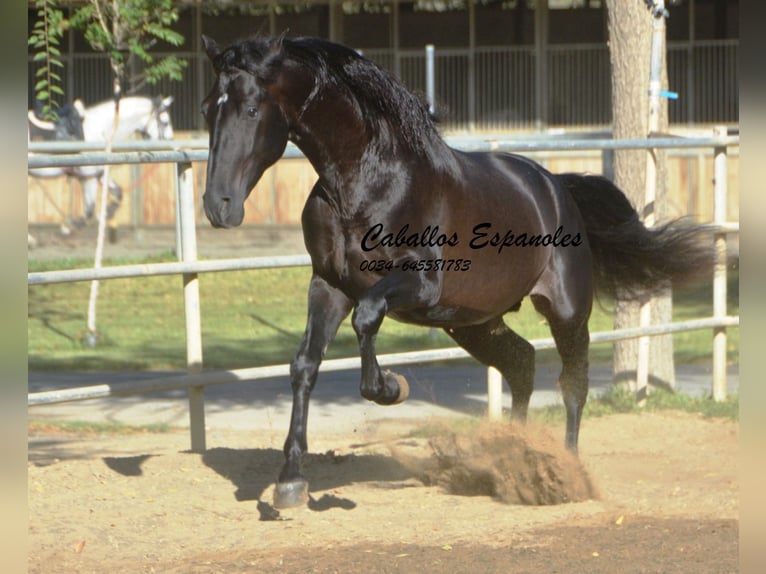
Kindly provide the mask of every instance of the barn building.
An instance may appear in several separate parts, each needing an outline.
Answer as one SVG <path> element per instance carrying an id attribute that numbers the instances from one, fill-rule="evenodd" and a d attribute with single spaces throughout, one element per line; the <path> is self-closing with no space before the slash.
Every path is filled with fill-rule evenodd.
<path id="1" fill-rule="evenodd" d="M 174 27 L 187 39 L 183 47 L 155 46 L 156 53 L 173 52 L 188 63 L 182 80 L 141 87 L 140 92 L 174 95 L 173 120 L 176 130 L 196 132 L 205 128 L 197 109 L 212 80 L 212 71 L 201 47 L 200 36 L 203 32 L 224 43 L 259 32 L 320 36 L 347 44 L 395 73 L 413 90 L 425 91 L 425 45 L 434 45 L 436 101 L 445 114 L 445 129 L 459 132 L 544 131 L 554 128 L 575 131 L 608 129 L 612 119 L 605 0 L 240 0 L 188 0 L 180 2 L 180 18 Z M 669 4 L 670 17 L 667 22 L 669 86 L 680 97 L 670 104 L 670 122 L 678 127 L 738 123 L 738 70 L 739 0 L 675 0 Z M 92 51 L 81 33 L 66 33 L 62 48 L 64 90 L 68 99 L 81 98 L 88 104 L 111 97 L 111 72 L 104 55 Z M 29 103 L 32 108 L 35 63 L 29 55 Z M 30 31 L 37 14 L 31 3 L 29 10 Z"/>

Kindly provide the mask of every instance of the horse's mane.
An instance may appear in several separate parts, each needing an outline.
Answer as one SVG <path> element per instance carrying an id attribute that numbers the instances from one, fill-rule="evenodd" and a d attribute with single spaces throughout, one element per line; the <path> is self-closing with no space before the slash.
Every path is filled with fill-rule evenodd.
<path id="1" fill-rule="evenodd" d="M 375 128 L 374 132 L 381 136 L 398 137 L 399 142 L 415 153 L 429 155 L 443 143 L 425 102 L 422 98 L 408 90 L 401 81 L 375 63 L 347 47 L 321 39 L 305 37 L 279 40 L 257 36 L 239 42 L 223 51 L 216 60 L 216 67 L 224 71 L 236 68 L 246 71 L 265 81 L 272 80 L 285 59 L 297 61 L 306 66 L 313 72 L 316 80 L 315 86 L 303 108 L 308 108 L 325 86 L 343 87 L 359 108 L 361 117 Z M 280 42 L 282 48 L 275 48 Z"/>

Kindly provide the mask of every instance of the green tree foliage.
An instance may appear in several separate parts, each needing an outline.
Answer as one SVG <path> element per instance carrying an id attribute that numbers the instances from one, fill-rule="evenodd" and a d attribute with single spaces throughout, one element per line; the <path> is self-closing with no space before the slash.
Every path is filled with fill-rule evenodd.
<path id="1" fill-rule="evenodd" d="M 175 3 L 170 0 L 90 0 L 87 4 L 75 11 L 70 21 L 72 27 L 83 30 L 86 39 L 95 50 L 108 54 L 114 73 L 121 83 L 125 82 L 128 58 L 132 56 L 143 62 L 144 68 L 139 77 L 130 79 L 134 85 L 153 84 L 165 77 L 179 81 L 186 63 L 175 56 L 158 59 L 149 51 L 161 41 L 176 47 L 184 43 L 184 37 L 170 28 L 178 19 L 178 11 Z"/>
<path id="2" fill-rule="evenodd" d="M 160 42 L 175 46 L 183 45 L 184 37 L 170 28 L 179 19 L 177 5 L 171 0 L 91 0 L 74 10 L 68 18 L 62 9 L 56 6 L 54 0 L 36 0 L 38 19 L 29 38 L 29 45 L 34 48 L 34 60 L 43 64 L 36 73 L 35 95 L 37 99 L 43 102 L 43 113 L 49 118 L 55 117 L 56 102 L 54 95 L 62 96 L 61 79 L 56 70 L 62 68 L 60 42 L 64 32 L 69 29 L 81 30 L 93 49 L 106 54 L 119 85 L 128 81 L 136 91 L 146 84 L 154 84 L 164 77 L 180 81 L 186 62 L 173 55 L 159 58 L 150 51 Z M 128 65 L 131 58 L 142 62 L 138 75 L 127 77 Z"/>
<path id="3" fill-rule="evenodd" d="M 51 120 L 55 119 L 58 105 L 55 96 L 63 96 L 63 90 L 61 86 L 61 78 L 58 71 L 64 66 L 61 60 L 60 41 L 68 24 L 62 11 L 55 7 L 52 0 L 36 0 L 35 5 L 38 17 L 27 43 L 35 49 L 34 61 L 43 64 L 35 71 L 35 91 L 36 97 L 42 104 L 42 114 L 45 119 Z"/>

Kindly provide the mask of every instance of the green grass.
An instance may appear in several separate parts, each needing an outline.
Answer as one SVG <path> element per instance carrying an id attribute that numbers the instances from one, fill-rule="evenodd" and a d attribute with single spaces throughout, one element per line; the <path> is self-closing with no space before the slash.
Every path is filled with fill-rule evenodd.
<path id="1" fill-rule="evenodd" d="M 683 393 L 677 393 L 661 388 L 652 389 L 644 406 L 638 406 L 635 394 L 621 386 L 614 386 L 598 398 L 588 399 L 583 414 L 583 418 L 592 418 L 614 414 L 674 410 L 698 414 L 710 418 L 726 418 L 737 421 L 739 417 L 739 398 L 737 394 L 729 395 L 725 401 L 717 402 L 710 397 L 692 397 Z M 565 410 L 560 406 L 551 406 L 543 408 L 530 410 L 529 420 L 546 423 L 559 423 L 565 421 Z"/>
<path id="2" fill-rule="evenodd" d="M 81 341 L 86 329 L 89 283 L 30 286 L 28 290 L 28 362 L 30 370 L 158 370 L 181 369 L 185 367 L 185 332 L 181 278 L 176 276 L 101 281 L 97 320 L 100 340 L 97 348 L 84 348 Z M 307 299 L 306 294 L 311 273 L 308 267 L 204 274 L 200 278 L 204 366 L 211 369 L 230 369 L 290 362 L 305 327 Z M 383 353 L 454 346 L 454 342 L 443 332 L 386 320 L 383 324 L 378 340 L 378 352 Z M 709 330 L 674 335 L 676 358 L 681 363 L 710 361 L 713 337 Z M 711 285 L 676 293 L 675 320 L 711 315 L 712 311 Z M 545 321 L 525 299 L 520 312 L 509 315 L 508 322 L 521 335 L 530 339 L 551 337 Z M 358 355 L 356 337 L 347 318 L 327 353 L 328 359 Z M 29 271 L 88 267 L 89 261 L 67 259 L 52 261 L 29 261 Z M 608 300 L 603 309 L 596 304 L 590 324 L 591 332 L 610 330 L 614 321 Z M 612 345 L 593 345 L 590 357 L 592 363 L 611 362 Z M 734 271 L 729 282 L 729 313 L 738 314 L 738 274 Z M 738 361 L 739 329 L 730 329 L 729 334 L 729 361 Z M 105 265 L 170 261 L 174 256 L 167 254 L 149 259 L 107 261 Z M 555 351 L 539 352 L 538 361 L 559 361 Z"/>
<path id="3" fill-rule="evenodd" d="M 170 432 L 171 428 L 168 424 L 164 423 L 149 424 L 140 426 L 129 425 L 121 423 L 111 422 L 69 421 L 45 421 L 31 420 L 28 424 L 28 433 L 33 434 L 37 433 L 52 434 L 62 433 L 79 435 L 128 434 L 141 434 L 150 433 L 154 434 Z"/>

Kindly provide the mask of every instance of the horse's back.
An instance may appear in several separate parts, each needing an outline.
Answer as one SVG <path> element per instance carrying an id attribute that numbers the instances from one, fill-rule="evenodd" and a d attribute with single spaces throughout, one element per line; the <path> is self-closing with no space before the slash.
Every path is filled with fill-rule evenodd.
<path id="1" fill-rule="evenodd" d="M 129 96 L 120 99 L 120 123 L 115 136 L 116 140 L 128 139 L 138 130 L 144 127 L 153 110 L 153 103 L 150 98 L 142 96 Z M 106 141 L 114 129 L 115 106 L 113 100 L 106 100 L 85 109 L 85 118 L 83 124 L 85 141 Z"/>
<path id="2" fill-rule="evenodd" d="M 454 151 L 460 167 L 460 177 L 448 192 L 447 202 L 456 222 L 463 227 L 470 224 L 471 229 L 478 224 L 488 223 L 494 229 L 512 229 L 516 235 L 523 233 L 535 235 L 554 231 L 572 213 L 573 205 L 567 198 L 565 193 L 552 174 L 535 162 L 519 155 L 496 152 L 466 152 Z"/>
<path id="3" fill-rule="evenodd" d="M 465 152 L 455 151 L 456 155 L 462 167 L 462 174 L 467 184 L 472 186 L 482 195 L 497 194 L 507 199 L 548 203 L 556 198 L 559 192 L 554 176 L 540 164 L 526 157 L 512 153 L 491 151 L 487 152 Z"/>

